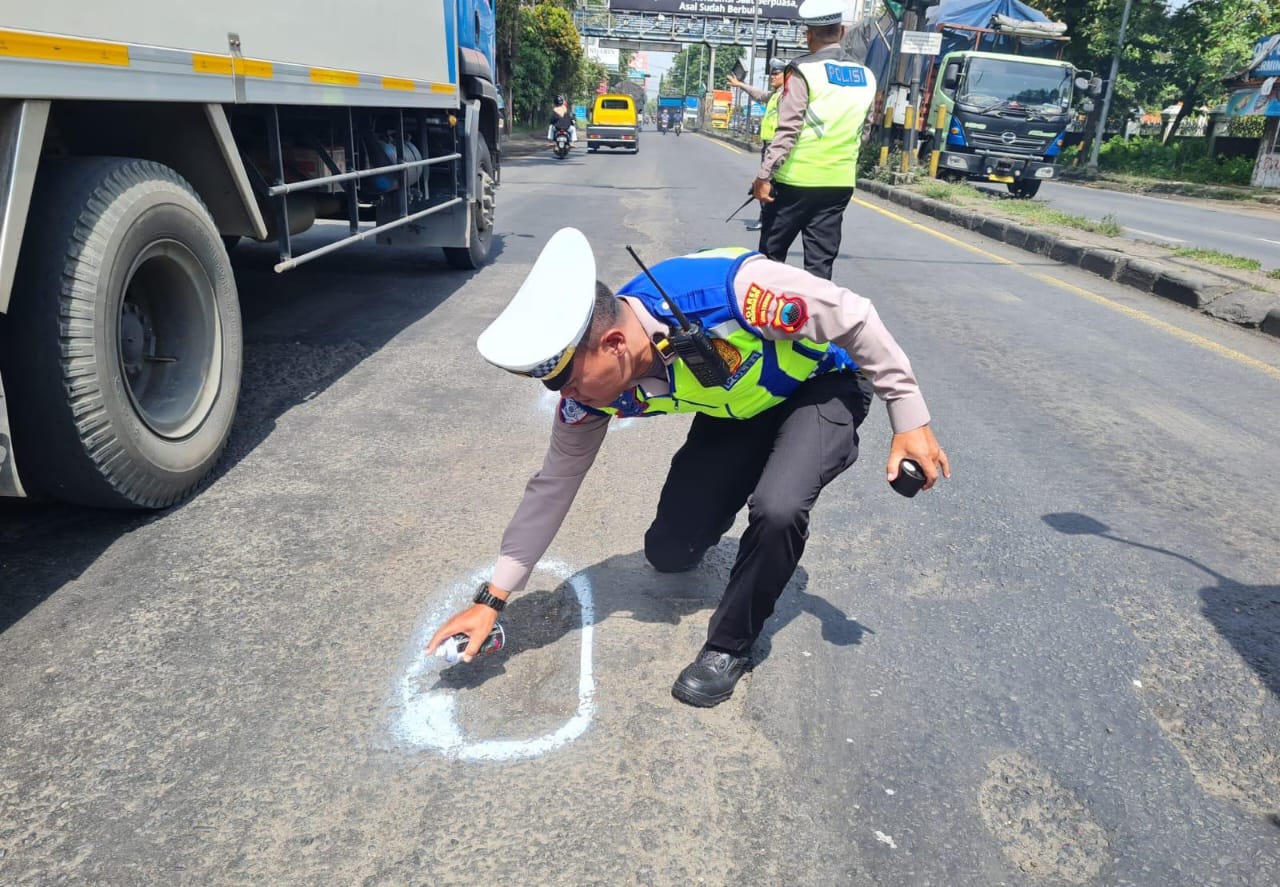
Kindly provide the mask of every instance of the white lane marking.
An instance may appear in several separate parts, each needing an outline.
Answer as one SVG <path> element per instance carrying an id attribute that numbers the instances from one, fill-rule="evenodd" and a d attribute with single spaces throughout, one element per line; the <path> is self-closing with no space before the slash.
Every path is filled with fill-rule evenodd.
<path id="1" fill-rule="evenodd" d="M 876 840 L 887 845 L 892 849 L 897 849 L 897 846 L 892 836 L 886 834 L 876 829 L 874 833 Z"/>
<path id="2" fill-rule="evenodd" d="M 1168 235 L 1151 232 L 1125 225 L 1124 228 L 1128 231 L 1133 233 L 1162 239 L 1166 241 L 1183 243 L 1187 242 L 1185 239 L 1173 237 Z"/>
<path id="3" fill-rule="evenodd" d="M 469 740 L 457 720 L 455 694 L 449 690 L 424 689 L 423 685 L 442 667 L 442 660 L 425 655 L 426 644 L 437 629 L 488 573 L 488 569 L 478 570 L 454 586 L 420 621 L 413 635 L 407 657 L 408 662 L 395 686 L 391 735 L 398 745 L 438 752 L 452 758 L 469 761 L 502 761 L 537 757 L 569 743 L 585 732 L 595 712 L 594 685 L 592 671 L 594 610 L 592 585 L 584 574 L 576 574 L 563 562 L 549 559 L 539 562 L 536 568 L 570 584 L 576 594 L 580 608 L 582 633 L 577 711 L 569 720 L 554 732 L 530 739 Z"/>
<path id="4" fill-rule="evenodd" d="M 1280 241 L 1276 240 L 1273 240 L 1265 238 L 1256 238 L 1268 243 L 1280 245 Z"/>

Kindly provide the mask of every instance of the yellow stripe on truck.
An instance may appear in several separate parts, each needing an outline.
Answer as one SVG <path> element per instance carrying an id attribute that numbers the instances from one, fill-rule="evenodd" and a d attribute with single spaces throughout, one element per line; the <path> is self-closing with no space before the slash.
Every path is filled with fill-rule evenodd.
<path id="1" fill-rule="evenodd" d="M 230 56 L 218 55 L 192 54 L 193 72 L 205 74 L 230 75 L 234 72 L 242 76 L 269 78 L 273 77 L 273 65 L 269 62 L 247 59 L 234 59 Z"/>
<path id="2" fill-rule="evenodd" d="M 22 32 L 0 30 L 0 56 L 47 60 L 74 63 L 126 66 L 130 64 L 127 45 L 55 36 L 48 36 Z"/>
<path id="3" fill-rule="evenodd" d="M 310 78 L 312 82 L 332 85 L 349 86 L 359 86 L 359 75 L 353 72 L 338 70 L 318 68 L 310 68 Z"/>
<path id="4" fill-rule="evenodd" d="M 412 91 L 416 89 L 415 81 L 407 79 L 390 77 L 382 77 L 381 82 L 383 89 L 395 90 Z"/>

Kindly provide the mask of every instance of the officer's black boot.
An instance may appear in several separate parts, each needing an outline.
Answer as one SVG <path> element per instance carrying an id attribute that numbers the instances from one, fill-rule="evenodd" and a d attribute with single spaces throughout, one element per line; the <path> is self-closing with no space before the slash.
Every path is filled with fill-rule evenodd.
<path id="1" fill-rule="evenodd" d="M 693 663 L 685 667 L 672 686 L 672 696 L 689 705 L 700 707 L 711 707 L 729 699 L 738 681 L 748 668 L 749 656 L 735 654 L 704 647 Z"/>

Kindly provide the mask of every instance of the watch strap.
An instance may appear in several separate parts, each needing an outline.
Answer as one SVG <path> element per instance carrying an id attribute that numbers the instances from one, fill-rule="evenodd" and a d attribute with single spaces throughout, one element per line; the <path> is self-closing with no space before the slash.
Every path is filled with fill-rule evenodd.
<path id="1" fill-rule="evenodd" d="M 485 582 L 481 586 L 473 600 L 474 604 L 480 604 L 488 606 L 497 612 L 501 613 L 506 604 L 506 601 L 493 595 L 489 590 L 489 583 Z"/>

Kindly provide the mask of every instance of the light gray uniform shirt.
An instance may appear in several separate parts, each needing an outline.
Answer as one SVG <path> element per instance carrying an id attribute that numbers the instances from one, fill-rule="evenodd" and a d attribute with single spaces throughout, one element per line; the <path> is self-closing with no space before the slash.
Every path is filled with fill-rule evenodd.
<path id="1" fill-rule="evenodd" d="M 757 175 L 758 179 L 769 180 L 786 159 L 793 147 L 804 123 L 804 116 L 809 100 L 808 84 L 803 76 L 792 70 L 787 73 L 778 107 L 777 129 L 765 153 Z M 850 60 L 849 55 L 837 44 L 825 47 L 795 62 L 819 61 L 825 59 Z"/>
<path id="2" fill-rule="evenodd" d="M 805 339 L 841 346 L 871 381 L 878 397 L 885 402 L 894 433 L 911 430 L 928 424 L 931 418 L 907 357 L 882 322 L 871 302 L 847 289 L 795 267 L 756 256 L 744 262 L 733 279 L 740 312 L 750 318 L 744 301 L 752 286 L 805 301 L 808 316 L 802 327 L 791 334 L 766 323 L 756 325 L 765 340 Z M 504 534 L 492 579 L 493 586 L 513 592 L 523 589 L 534 566 L 541 559 L 561 525 L 605 437 L 609 418 L 564 407 L 571 401 L 562 401 L 553 423 L 549 445 L 541 469 L 529 480 L 522 500 Z M 671 393 L 664 366 L 654 365 L 659 374 L 638 379 L 633 382 L 648 398 Z M 638 300 L 623 297 L 643 324 L 646 334 L 669 331 L 667 326 L 650 315 Z"/>

